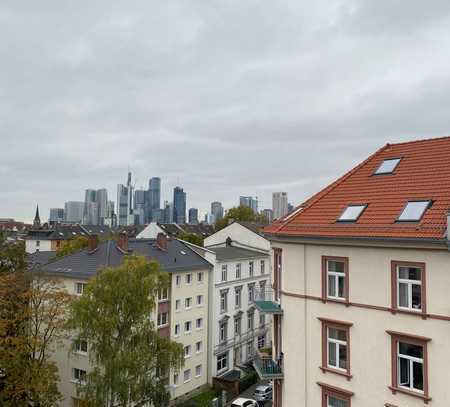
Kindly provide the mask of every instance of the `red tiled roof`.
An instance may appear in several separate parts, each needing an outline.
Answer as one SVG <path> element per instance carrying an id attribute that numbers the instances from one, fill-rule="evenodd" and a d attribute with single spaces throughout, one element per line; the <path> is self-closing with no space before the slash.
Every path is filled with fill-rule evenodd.
<path id="1" fill-rule="evenodd" d="M 266 227 L 263 232 L 274 234 L 299 236 L 407 238 L 439 239 L 444 237 L 446 230 L 446 214 L 450 207 L 450 137 L 446 137 L 395 144 L 388 144 L 333 183 L 300 205 L 303 209 L 291 217 L 287 217 Z M 396 221 L 408 200 L 431 200 L 432 204 L 419 222 L 400 222 Z M 368 204 L 357 222 L 345 223 L 336 221 L 348 204 Z M 380 175 L 372 175 L 382 161 L 391 158 L 401 158 L 400 162 L 392 174 Z"/>

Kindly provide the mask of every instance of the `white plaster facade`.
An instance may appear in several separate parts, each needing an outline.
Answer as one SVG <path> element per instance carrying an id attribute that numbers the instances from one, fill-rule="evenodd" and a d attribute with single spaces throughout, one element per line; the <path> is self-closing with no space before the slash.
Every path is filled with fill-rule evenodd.
<path id="1" fill-rule="evenodd" d="M 31 254 L 36 252 L 37 251 L 50 251 L 55 250 L 51 240 L 31 239 L 26 239 L 25 241 L 25 245 L 26 253 Z"/>

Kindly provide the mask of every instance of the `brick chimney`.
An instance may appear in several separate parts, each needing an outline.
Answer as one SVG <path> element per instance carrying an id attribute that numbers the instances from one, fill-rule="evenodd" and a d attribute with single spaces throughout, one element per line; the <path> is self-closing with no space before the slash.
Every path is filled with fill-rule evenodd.
<path id="1" fill-rule="evenodd" d="M 117 247 L 123 251 L 124 252 L 128 252 L 128 236 L 126 232 L 121 232 L 118 237 L 117 243 Z"/>
<path id="2" fill-rule="evenodd" d="M 96 250 L 98 248 L 99 240 L 98 235 L 94 234 L 90 234 L 88 238 L 88 244 L 87 249 L 88 247 L 88 252 L 92 252 Z"/>
<path id="3" fill-rule="evenodd" d="M 168 245 L 168 241 L 167 236 L 163 233 L 159 232 L 161 233 L 158 233 L 156 240 L 157 247 L 161 250 L 163 251 L 167 251 Z"/>

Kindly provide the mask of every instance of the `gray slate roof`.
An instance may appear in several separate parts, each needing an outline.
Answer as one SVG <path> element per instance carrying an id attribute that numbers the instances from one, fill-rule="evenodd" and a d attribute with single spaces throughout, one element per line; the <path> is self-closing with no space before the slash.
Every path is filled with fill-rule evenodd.
<path id="1" fill-rule="evenodd" d="M 88 225 L 56 225 L 51 228 L 33 229 L 29 230 L 25 238 L 31 240 L 69 240 L 81 236 L 87 236 L 91 234 L 96 234 L 100 237 L 111 235 L 112 231 L 108 226 Z"/>
<path id="2" fill-rule="evenodd" d="M 37 251 L 37 252 L 30 254 L 29 253 L 26 257 L 26 262 L 29 269 L 43 265 L 47 263 L 51 260 L 51 258 L 55 257 L 56 253 L 55 251 Z"/>
<path id="3" fill-rule="evenodd" d="M 208 247 L 208 249 L 216 253 L 217 260 L 221 261 L 225 261 L 241 259 L 247 259 L 263 257 L 268 257 L 267 253 L 246 249 L 234 246 L 228 246 L 224 247 Z"/>
<path id="4" fill-rule="evenodd" d="M 126 255 L 117 247 L 115 241 L 111 240 L 100 244 L 95 252 L 91 253 L 86 250 L 81 251 L 50 262 L 41 267 L 42 270 L 51 275 L 87 279 L 93 277 L 101 267 L 110 266 L 115 267 L 120 265 L 123 261 Z M 162 271 L 168 272 L 185 271 L 200 269 L 207 269 L 212 268 L 212 265 L 182 242 L 174 239 L 168 240 L 168 251 L 162 251 L 156 245 L 154 239 L 129 239 L 129 254 L 143 255 L 152 260 L 158 261 L 161 265 Z"/>

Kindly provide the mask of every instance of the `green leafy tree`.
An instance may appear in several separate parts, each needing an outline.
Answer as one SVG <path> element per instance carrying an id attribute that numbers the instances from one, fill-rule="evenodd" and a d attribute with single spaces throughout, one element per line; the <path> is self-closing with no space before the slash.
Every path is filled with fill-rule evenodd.
<path id="1" fill-rule="evenodd" d="M 58 258 L 63 257 L 67 255 L 72 254 L 81 250 L 87 247 L 89 242 L 89 238 L 85 236 L 79 236 L 75 238 L 70 240 L 65 241 L 61 246 L 56 252 L 55 257 Z"/>
<path id="2" fill-rule="evenodd" d="M 0 273 L 22 271 L 25 269 L 25 247 L 23 241 L 13 242 L 8 242 L 5 235 L 2 233 L 0 233 Z"/>
<path id="3" fill-rule="evenodd" d="M 203 246 L 203 238 L 198 235 L 194 233 L 189 233 L 183 232 L 178 235 L 179 240 L 180 239 L 196 245 L 199 246 Z"/>
<path id="4" fill-rule="evenodd" d="M 85 385 L 79 387 L 79 392 L 88 405 L 113 407 L 143 406 L 147 404 L 158 406 L 166 406 L 170 398 L 166 387 L 169 370 L 173 369 L 178 370 L 183 366 L 183 350 L 182 345 L 160 336 L 153 322 L 149 317 L 155 310 L 157 302 L 155 297 L 158 290 L 167 287 L 169 282 L 168 275 L 161 272 L 159 264 L 154 261 L 149 262 L 143 257 L 133 256 L 128 258 L 117 268 L 108 267 L 103 269 L 88 284 L 81 298 L 72 304 L 71 326 L 77 334 L 78 340 L 86 340 L 89 345 L 89 352 L 92 369 L 87 375 Z"/>
<path id="5" fill-rule="evenodd" d="M 235 207 L 228 210 L 224 218 L 217 221 L 215 225 L 216 231 L 220 230 L 227 226 L 231 220 L 240 221 L 251 222 L 266 223 L 267 221 L 266 217 L 262 215 L 256 213 L 250 208 L 246 206 L 240 205 L 242 206 Z"/>

